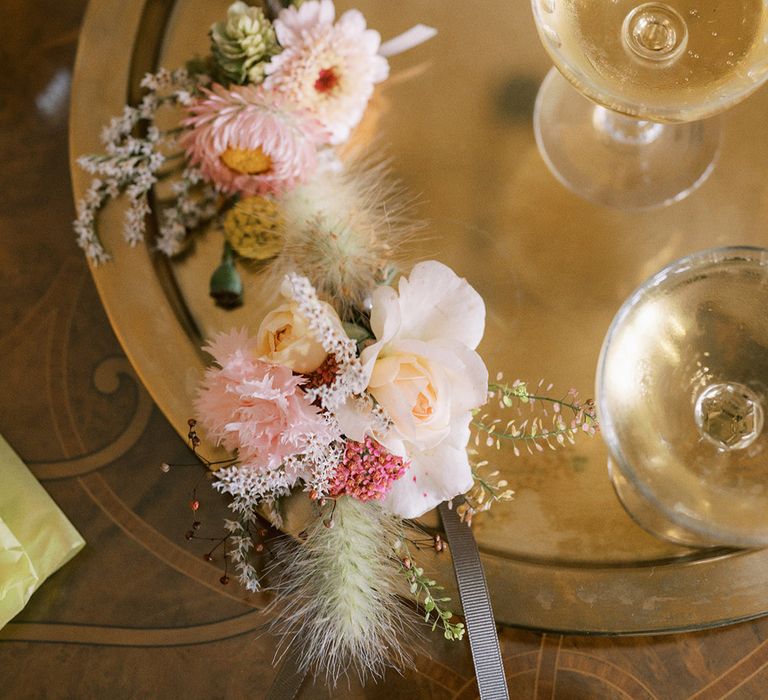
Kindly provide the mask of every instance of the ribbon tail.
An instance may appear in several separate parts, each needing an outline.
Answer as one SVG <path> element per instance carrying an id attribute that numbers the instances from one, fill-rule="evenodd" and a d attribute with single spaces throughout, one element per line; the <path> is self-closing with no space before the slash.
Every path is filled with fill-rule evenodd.
<path id="1" fill-rule="evenodd" d="M 478 548 L 470 527 L 461 521 L 455 510 L 444 501 L 438 508 L 451 552 L 463 610 L 481 700 L 509 700 L 505 674 L 491 602 Z"/>
<path id="2" fill-rule="evenodd" d="M 289 649 L 284 658 L 276 676 L 266 696 L 266 700 L 293 700 L 299 693 L 308 673 L 307 669 L 301 664 L 300 651 L 294 647 Z"/>
<path id="3" fill-rule="evenodd" d="M 410 29 L 395 37 L 387 41 L 381 45 L 378 52 L 380 56 L 388 57 L 403 53 L 425 42 L 434 37 L 437 33 L 437 29 L 421 24 L 417 24 Z"/>

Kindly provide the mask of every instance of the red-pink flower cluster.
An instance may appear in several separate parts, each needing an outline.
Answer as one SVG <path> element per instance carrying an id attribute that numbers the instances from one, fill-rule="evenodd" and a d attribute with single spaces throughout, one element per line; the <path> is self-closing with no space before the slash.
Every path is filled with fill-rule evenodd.
<path id="1" fill-rule="evenodd" d="M 402 477 L 408 469 L 409 461 L 390 452 L 370 436 L 365 436 L 363 443 L 347 439 L 344 455 L 331 481 L 329 493 L 332 497 L 347 495 L 362 501 L 379 500 L 387 494 L 393 482 Z"/>

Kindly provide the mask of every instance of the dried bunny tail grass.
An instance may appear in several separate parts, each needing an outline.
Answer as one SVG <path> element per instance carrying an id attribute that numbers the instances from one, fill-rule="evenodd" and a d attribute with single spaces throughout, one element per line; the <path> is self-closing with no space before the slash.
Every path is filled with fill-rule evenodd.
<path id="1" fill-rule="evenodd" d="M 404 257 L 404 246 L 424 225 L 408 216 L 414 202 L 406 198 L 404 187 L 390 177 L 387 162 L 373 162 L 359 158 L 341 171 L 325 171 L 311 183 L 298 188 L 285 196 L 281 202 L 285 225 L 284 249 L 270 268 L 279 280 L 288 272 L 295 271 L 307 276 L 321 297 L 331 302 L 345 320 L 352 320 L 355 309 L 363 308 L 367 297 L 376 286 L 387 281 Z"/>
<path id="2" fill-rule="evenodd" d="M 298 652 L 300 667 L 323 679 L 333 688 L 341 676 L 347 676 L 352 670 L 363 683 L 370 678 L 381 678 L 387 668 L 401 669 L 412 664 L 409 647 L 419 635 L 415 633 L 415 619 L 396 594 L 402 583 L 399 561 L 393 557 L 392 544 L 398 537 L 398 520 L 385 514 L 378 505 L 341 496 L 307 531 L 306 541 L 286 544 L 278 553 L 276 567 L 279 577 L 276 587 L 277 596 L 267 612 L 276 614 L 271 628 L 281 639 L 276 656 Z"/>

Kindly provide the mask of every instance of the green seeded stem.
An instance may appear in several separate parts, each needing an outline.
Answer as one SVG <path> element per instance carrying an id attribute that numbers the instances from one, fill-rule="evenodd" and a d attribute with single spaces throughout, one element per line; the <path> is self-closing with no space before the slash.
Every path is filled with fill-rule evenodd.
<path id="1" fill-rule="evenodd" d="M 404 551 L 410 562 L 410 566 L 406 566 L 405 562 L 398 555 L 397 559 L 400 564 L 401 570 L 410 584 L 410 589 L 418 605 L 421 598 L 425 613 L 424 622 L 432 621 L 432 632 L 439 626 L 443 629 L 444 637 L 450 640 L 462 640 L 465 631 L 464 624 L 449 622 L 454 615 L 451 611 L 441 607 L 441 603 L 450 602 L 450 597 L 435 595 L 435 593 L 443 590 L 443 586 L 437 585 L 435 581 L 428 578 L 424 573 L 423 569 L 414 564 L 407 546 L 403 546 Z"/>
<path id="2" fill-rule="evenodd" d="M 489 390 L 501 393 L 503 397 L 508 399 L 517 398 L 522 402 L 535 401 L 545 402 L 569 409 L 577 416 L 580 414 L 584 416 L 584 420 L 594 425 L 597 423 L 596 419 L 584 410 L 584 408 L 564 400 L 542 395 L 528 393 L 523 383 L 518 388 L 496 383 L 489 383 Z M 516 435 L 502 431 L 497 431 L 493 425 L 489 425 L 478 420 L 473 420 L 471 425 L 493 437 L 513 442 L 535 441 L 539 439 L 547 439 L 563 435 L 572 435 L 577 431 L 572 427 L 568 426 L 554 430 L 547 430 L 540 432 L 521 433 Z"/>

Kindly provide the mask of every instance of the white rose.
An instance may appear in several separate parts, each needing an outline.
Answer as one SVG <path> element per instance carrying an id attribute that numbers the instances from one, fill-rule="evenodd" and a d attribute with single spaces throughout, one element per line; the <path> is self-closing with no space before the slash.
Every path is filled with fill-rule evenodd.
<path id="1" fill-rule="evenodd" d="M 290 302 L 277 307 L 264 318 L 257 332 L 255 353 L 259 359 L 288 367 L 296 372 L 305 374 L 314 371 L 325 361 L 328 353 L 310 330 L 306 319 L 300 312 L 296 303 Z M 328 304 L 321 302 L 328 316 L 337 324 L 343 334 L 341 323 L 334 309 Z"/>
<path id="2" fill-rule="evenodd" d="M 485 307 L 482 299 L 470 285 L 442 263 L 430 261 L 415 265 L 409 277 L 400 279 L 397 291 L 390 287 L 381 287 L 374 291 L 371 324 L 376 342 L 362 352 L 361 361 L 369 377 L 368 390 L 385 409 L 393 421 L 393 429 L 386 435 L 374 435 L 386 448 L 410 459 L 411 467 L 404 477 L 395 482 L 382 503 L 391 512 L 406 518 L 417 517 L 438 504 L 470 489 L 473 481 L 466 450 L 472 409 L 484 405 L 487 395 L 488 374 L 483 361 L 474 350 L 482 337 L 485 318 Z M 351 439 L 360 440 L 366 432 L 372 434 L 371 421 L 351 404 L 337 414 L 343 429 Z"/>

